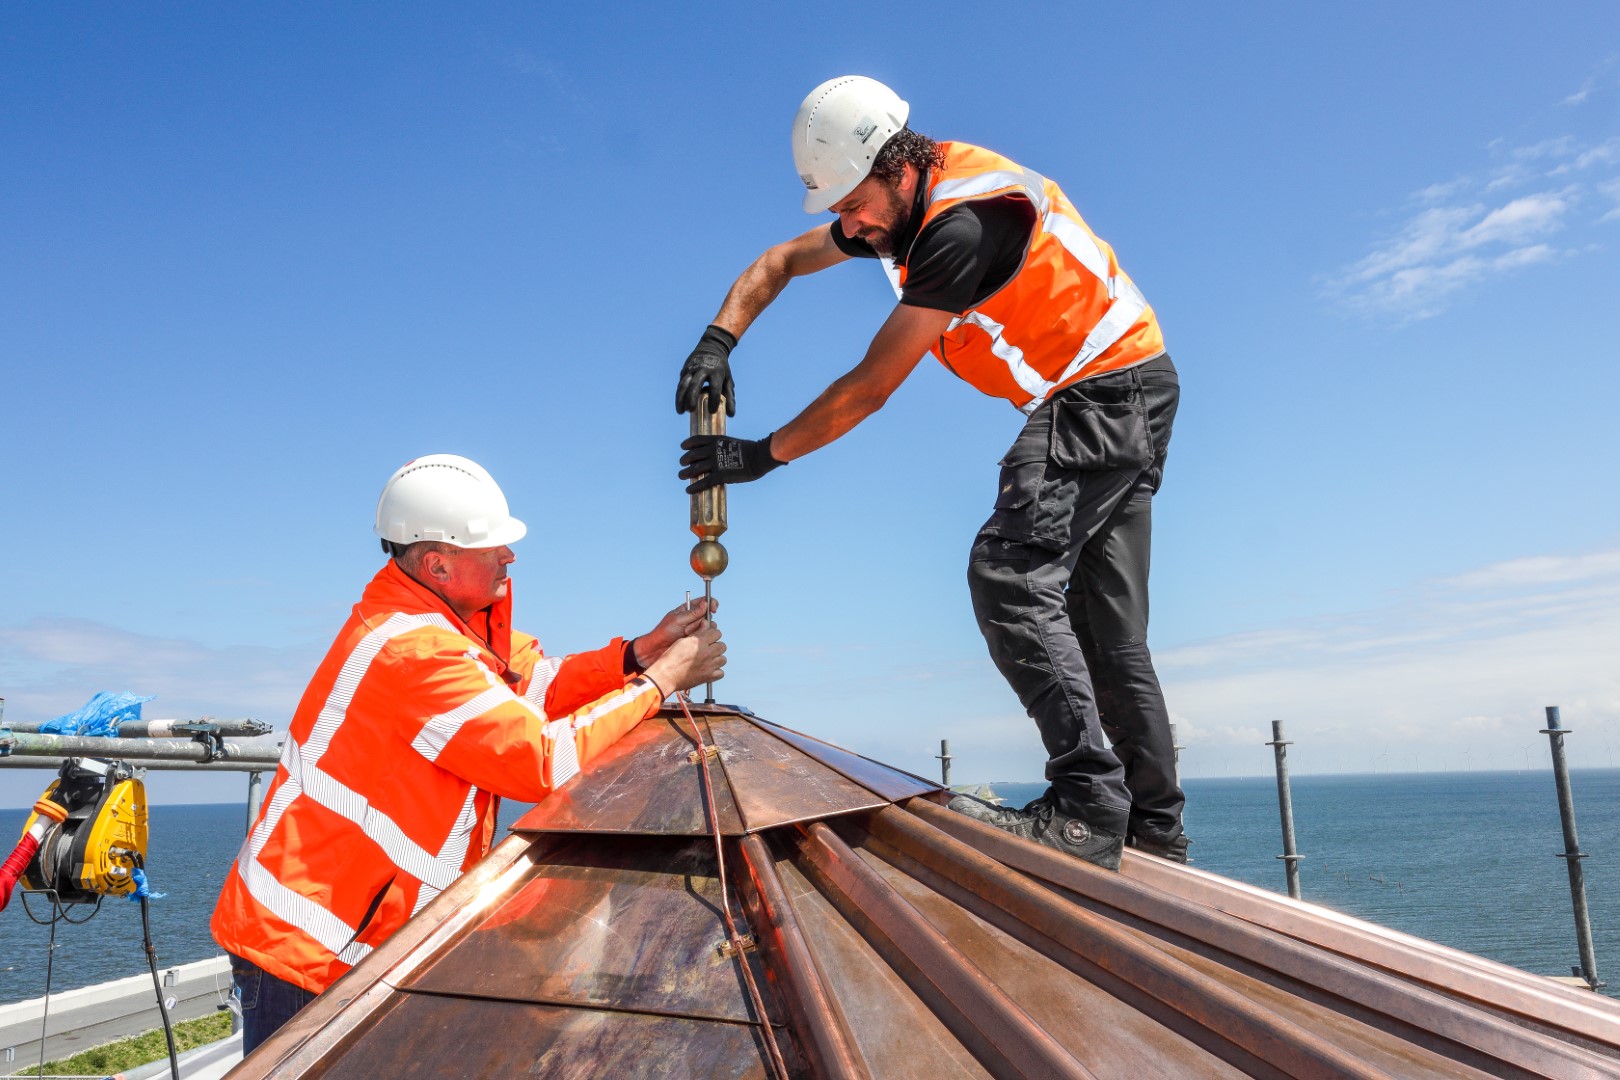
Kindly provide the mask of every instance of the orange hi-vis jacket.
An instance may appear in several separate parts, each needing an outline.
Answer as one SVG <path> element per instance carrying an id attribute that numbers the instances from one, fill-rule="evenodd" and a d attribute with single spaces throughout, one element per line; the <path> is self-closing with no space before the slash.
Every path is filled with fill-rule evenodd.
<path id="1" fill-rule="evenodd" d="M 1118 263 L 1112 248 L 1091 231 L 1057 184 L 993 152 L 964 143 L 942 142 L 946 164 L 929 172 L 926 207 L 918 234 L 943 211 L 966 201 L 1012 195 L 1029 199 L 1038 219 L 1020 269 L 998 292 L 954 318 L 931 351 L 948 369 L 987 395 L 1006 398 L 1027 415 L 1034 412 L 1053 392 L 1080 380 L 1143 363 L 1166 351 L 1154 312 Z M 884 258 L 883 264 L 897 293 L 903 288 L 907 270 Z"/>
<path id="2" fill-rule="evenodd" d="M 510 594 L 479 617 L 481 634 L 390 561 L 370 583 L 301 698 L 262 811 L 227 878 L 210 927 L 219 945 L 281 979 L 318 994 L 380 944 L 490 849 L 499 797 L 537 802 L 660 706 L 662 694 L 651 678 L 624 675 L 624 642 L 562 659 L 544 657 L 536 639 L 510 630 Z"/>

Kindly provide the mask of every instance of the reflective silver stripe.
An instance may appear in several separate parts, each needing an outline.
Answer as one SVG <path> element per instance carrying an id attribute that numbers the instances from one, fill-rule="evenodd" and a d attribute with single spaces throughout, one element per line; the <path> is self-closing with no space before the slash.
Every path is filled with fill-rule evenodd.
<path id="1" fill-rule="evenodd" d="M 545 697 L 563 662 L 562 658 L 542 657 L 537 663 L 529 687 L 524 696 L 532 704 L 543 713 L 545 705 Z"/>
<path id="2" fill-rule="evenodd" d="M 371 951 L 370 947 L 353 941 L 357 931 L 331 912 L 314 901 L 286 887 L 259 863 L 251 850 L 251 840 L 245 843 L 237 859 L 237 869 L 250 894 L 258 902 L 278 918 L 308 935 L 328 951 L 352 965 Z"/>
<path id="3" fill-rule="evenodd" d="M 288 888 L 257 860 L 288 807 L 302 794 L 357 825 L 400 869 L 442 890 L 459 874 L 460 859 L 448 874 L 435 858 L 408 838 L 390 818 L 371 807 L 366 799 L 329 776 L 317 766 L 343 721 L 359 683 L 386 643 L 396 636 L 430 625 L 456 632 L 441 614 L 409 615 L 396 613 L 367 634 L 348 655 L 305 743 L 288 737 L 280 761 L 288 775 L 238 856 L 238 868 L 251 895 L 276 916 L 310 936 L 345 963 L 353 964 L 371 952 L 370 947 L 353 941 L 356 931 L 319 903 Z"/>
<path id="4" fill-rule="evenodd" d="M 568 721 L 564 720 L 548 725 L 548 735 L 550 739 L 551 773 L 551 787 L 555 791 L 580 772 L 580 766 L 575 738 L 576 728 Z"/>
<path id="5" fill-rule="evenodd" d="M 891 286 L 897 297 L 903 298 L 903 288 L 898 269 L 893 259 L 889 257 L 880 257 L 879 262 Z"/>
<path id="6" fill-rule="evenodd" d="M 1081 225 L 1063 214 L 1054 211 L 1045 214 L 1042 220 L 1042 228 L 1057 240 L 1069 254 L 1084 265 L 1086 269 L 1107 286 L 1110 298 L 1114 298 L 1115 282 L 1108 269 L 1108 259 L 1095 238 Z"/>
<path id="7" fill-rule="evenodd" d="M 1070 363 L 1052 380 L 1045 379 L 1026 362 L 1021 348 L 1006 339 L 1004 326 L 975 309 L 951 320 L 945 331 L 949 333 L 965 323 L 980 327 L 990 338 L 991 353 L 1006 364 L 1015 383 L 1033 398 L 1019 409 L 1028 416 L 1045 403 L 1052 391 L 1068 382 L 1088 364 L 1119 341 L 1147 307 L 1145 298 L 1126 277 L 1109 273 L 1109 260 L 1100 243 L 1084 226 L 1052 206 L 1045 193 L 1045 179 L 1028 169 L 987 171 L 976 175 L 940 181 L 929 194 L 929 204 L 942 200 L 975 197 L 1016 186 L 1030 197 L 1040 216 L 1040 228 L 1057 240 L 1064 250 L 1105 286 L 1111 304 L 1089 333 Z M 882 260 L 898 294 L 898 277 L 890 260 Z"/>
<path id="8" fill-rule="evenodd" d="M 517 695 L 483 663 L 475 647 L 470 647 L 464 656 L 478 667 L 490 687 L 457 708 L 430 718 L 412 742 L 412 746 L 428 760 L 436 762 L 438 755 L 466 722 L 503 704 L 515 703 L 543 723 L 547 719 L 531 700 Z"/>
<path id="9" fill-rule="evenodd" d="M 315 766 L 304 768 L 304 793 L 320 805 L 340 815 L 359 827 L 366 836 L 379 846 L 397 867 L 419 880 L 442 890 L 454 881 L 460 870 L 459 864 L 450 868 L 437 862 L 436 857 L 415 842 L 387 815 L 371 806 L 366 798 Z"/>
<path id="10" fill-rule="evenodd" d="M 373 951 L 371 946 L 357 941 L 353 941 L 337 954 L 339 961 L 353 967 Z"/>
<path id="11" fill-rule="evenodd" d="M 504 703 L 519 700 L 504 686 L 488 688 L 457 708 L 430 718 L 412 742 L 412 747 L 430 762 L 436 762 L 438 756 L 466 721 L 489 711 Z"/>
<path id="12" fill-rule="evenodd" d="M 545 733 L 551 744 L 551 786 L 554 791 L 578 774 L 580 767 L 575 736 L 578 730 L 591 726 L 599 718 L 632 702 L 643 693 L 656 687 L 656 683 L 644 676 L 637 676 L 618 694 L 600 703 L 584 715 L 552 721 L 546 725 Z"/>
<path id="13" fill-rule="evenodd" d="M 363 638 L 344 661 L 327 700 L 312 726 L 311 734 L 304 742 L 306 759 L 312 764 L 320 759 L 329 747 L 333 736 L 343 721 L 361 679 L 378 653 L 393 637 L 424 626 L 435 625 L 454 633 L 447 620 L 437 615 L 407 615 L 395 613 Z"/>
<path id="14" fill-rule="evenodd" d="M 1028 415 L 1043 404 L 1052 391 L 1071 379 L 1090 362 L 1113 346 L 1131 327 L 1147 306 L 1145 298 L 1130 281 L 1122 279 L 1122 291 L 1088 335 L 1076 356 L 1052 382 L 1048 383 L 1045 390 L 1019 409 Z"/>
<path id="15" fill-rule="evenodd" d="M 454 826 L 446 839 L 437 856 L 438 862 L 459 868 L 465 861 L 473 829 L 477 823 L 476 808 L 477 787 L 470 787 Z M 418 893 L 418 898 L 412 910 L 413 915 L 439 894 L 441 890 L 423 882 Z"/>
<path id="16" fill-rule="evenodd" d="M 1018 171 L 993 170 L 971 176 L 944 180 L 935 185 L 929 196 L 929 204 L 949 199 L 978 197 L 1007 187 L 1019 187 L 1029 197 L 1039 213 L 1045 215 L 1049 203 L 1044 190 L 1045 178 L 1030 170 L 1022 168 Z"/>
<path id="17" fill-rule="evenodd" d="M 1035 395 L 1050 391 L 1048 385 L 1039 373 L 1025 361 L 1023 351 L 1004 338 L 1004 326 L 978 311 L 970 311 L 960 318 L 960 322 L 976 326 L 989 335 L 991 352 L 1006 365 L 1015 382 L 1027 393 Z"/>

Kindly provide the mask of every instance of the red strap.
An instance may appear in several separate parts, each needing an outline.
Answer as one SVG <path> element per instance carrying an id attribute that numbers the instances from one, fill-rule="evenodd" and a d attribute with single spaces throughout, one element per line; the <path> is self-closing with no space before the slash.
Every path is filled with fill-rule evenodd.
<path id="1" fill-rule="evenodd" d="M 38 840 L 31 834 L 25 834 L 15 849 L 0 868 L 0 911 L 8 905 L 15 884 L 38 849 Z"/>

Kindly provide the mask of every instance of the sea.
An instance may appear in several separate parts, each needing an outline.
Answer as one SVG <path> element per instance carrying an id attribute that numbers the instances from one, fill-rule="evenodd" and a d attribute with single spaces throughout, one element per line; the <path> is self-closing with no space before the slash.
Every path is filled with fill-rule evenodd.
<path id="1" fill-rule="evenodd" d="M 1393 928 L 1544 975 L 1568 975 L 1579 960 L 1561 829 L 1551 770 L 1517 771 L 1293 777 L 1292 791 L 1302 898 Z M 219 955 L 207 929 L 211 909 L 245 832 L 244 804 L 153 806 L 147 869 L 156 898 L 149 902 L 152 937 L 161 967 Z M 1194 866 L 1269 890 L 1286 893 L 1276 781 L 1268 776 L 1186 780 L 1186 821 Z M 1620 994 L 1620 769 L 1571 772 L 1599 976 L 1610 981 L 1603 993 Z M 56 925 L 52 993 L 146 972 L 138 903 L 108 898 L 88 923 Z M 0 917 L 0 1004 L 44 995 L 52 930 L 30 920 L 20 891 Z M 990 785 L 1008 804 L 1021 805 L 1045 790 L 1039 783 L 998 783 Z M 0 810 L 0 846 L 20 834 L 26 810 Z M 527 807 L 503 805 L 502 823 L 512 823 Z M 38 897 L 26 898 L 35 915 L 49 915 Z"/>

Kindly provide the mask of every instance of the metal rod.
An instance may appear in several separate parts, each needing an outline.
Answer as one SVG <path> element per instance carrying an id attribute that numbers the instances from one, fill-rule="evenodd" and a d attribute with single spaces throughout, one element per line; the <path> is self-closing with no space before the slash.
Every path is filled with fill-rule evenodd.
<path id="1" fill-rule="evenodd" d="M 141 759 L 204 762 L 226 760 L 273 764 L 279 760 L 279 747 L 249 746 L 226 743 L 214 746 L 187 739 L 114 738 L 34 734 L 0 731 L 0 756 L 60 757 L 89 757 L 119 759 Z"/>
<path id="2" fill-rule="evenodd" d="M 246 833 L 251 834 L 259 813 L 262 803 L 262 772 L 256 771 L 248 773 L 248 789 L 246 815 Z"/>
<path id="3" fill-rule="evenodd" d="M 1588 857 L 1580 851 L 1572 791 L 1564 748 L 1564 736 L 1571 732 L 1561 728 L 1559 706 L 1547 706 L 1545 710 L 1547 727 L 1540 731 L 1549 737 L 1565 850 L 1555 857 L 1564 859 L 1567 866 L 1580 961 L 1580 967 L 1573 970 L 1595 990 L 1605 985 L 1598 976 L 1581 859 Z"/>
<path id="4" fill-rule="evenodd" d="M 216 719 L 205 718 L 194 720 L 167 719 L 131 720 L 120 722 L 115 738 L 159 738 L 188 736 L 199 733 L 227 737 L 255 737 L 271 733 L 273 729 L 269 723 L 254 719 Z M 48 721 L 28 721 L 5 725 L 13 732 L 19 734 L 44 734 L 41 729 Z"/>
<path id="5" fill-rule="evenodd" d="M 1224 953 L 1321 991 L 1318 1003 L 1352 1019 L 1390 1030 L 1386 1017 L 1410 1026 L 1401 1037 L 1492 1076 L 1576 1076 L 1600 1059 L 1593 1053 L 1471 1005 L 1472 992 L 1439 993 L 1422 988 L 1444 985 L 1443 968 L 1410 970 L 1413 953 L 1403 946 L 1392 948 L 1382 927 L 1351 944 L 1319 937 L 1356 932 L 1352 926 L 1270 894 L 1211 875 L 1196 876 L 1162 860 L 1127 853 L 1122 873 L 1102 873 L 1080 860 L 1024 841 L 917 797 L 903 805 L 925 828 L 910 828 L 886 809 L 874 816 L 871 838 L 938 876 L 947 891 L 960 888 L 959 903 L 1102 987 L 1090 966 L 1112 973 L 1122 987 L 1136 987 L 1252 1058 L 1280 1067 L 1311 1030 L 1308 1022 L 1258 1005 L 1235 991 L 1146 944 L 1153 938 L 1187 938 L 1200 944 L 1193 954 L 1210 958 Z M 1608 1033 L 1587 1014 L 1574 1019 L 1571 1008 L 1510 1005 L 1520 1017 L 1546 1017 L 1548 1025 L 1605 1038 Z M 1290 1076 L 1327 1076 L 1323 1062 L 1308 1054 L 1295 1059 Z M 1488 984 L 1488 973 L 1469 971 L 1468 983 Z M 1069 899 L 1086 909 L 1083 916 L 1060 906 Z M 1202 890 L 1194 902 L 1183 898 L 1182 889 Z M 1620 1018 L 1611 1010 L 1602 1022 L 1614 1026 Z M 895 861 L 881 846 L 874 853 L 891 863 Z M 1412 981 L 1385 974 L 1386 965 Z M 1268 912 L 1290 921 L 1278 927 Z M 1241 1069 L 1242 1058 L 1222 1054 Z M 1056 912 L 1050 925 L 1041 912 Z"/>
<path id="6" fill-rule="evenodd" d="M 940 745 L 940 753 L 936 756 L 941 762 L 942 787 L 950 788 L 950 769 L 952 758 L 950 753 L 948 740 L 942 739 Z"/>
<path id="7" fill-rule="evenodd" d="M 223 760 L 206 763 L 195 761 L 148 759 L 125 755 L 87 755 L 99 757 L 111 757 L 133 768 L 148 771 L 215 772 L 246 773 L 268 771 L 273 767 L 268 761 Z M 71 757 L 63 756 L 12 755 L 0 757 L 0 770 L 16 769 L 57 770 Z"/>
<path id="8" fill-rule="evenodd" d="M 839 1000 L 821 977 L 814 952 L 791 897 L 777 873 L 773 859 L 763 839 L 758 833 L 744 836 L 739 843 L 754 903 L 760 907 L 762 918 L 753 919 L 755 925 L 771 926 L 773 932 L 762 935 L 759 941 L 785 992 L 782 996 L 816 1076 L 834 1080 L 872 1080 Z"/>
<path id="9" fill-rule="evenodd" d="M 1095 1075 L 1034 1020 L 822 821 L 802 826 L 795 864 L 890 965 L 992 1077 L 1002 1080 L 1035 1076 L 1055 1080 L 1095 1080 Z"/>
<path id="10" fill-rule="evenodd" d="M 1301 897 L 1297 862 L 1304 857 L 1297 854 L 1286 747 L 1291 743 L 1283 738 L 1283 721 L 1273 720 L 1272 725 L 1274 739 L 1266 744 L 1274 748 L 1276 774 L 1284 853 L 1277 857 L 1285 862 L 1288 895 L 1296 900 Z"/>
<path id="11" fill-rule="evenodd" d="M 713 621 L 711 606 L 712 596 L 712 578 L 704 577 L 705 620 L 707 624 L 712 625 Z M 705 704 L 715 704 L 713 693 L 713 681 L 706 683 Z"/>
<path id="12" fill-rule="evenodd" d="M 1214 1053 L 1242 1069 L 1248 1057 L 1276 1068 L 1276 1076 L 1391 1080 L 1378 1066 L 1333 1043 L 1297 1019 L 1246 996 L 1200 968 L 1149 942 L 1134 930 L 1069 901 L 1006 864 L 1003 850 L 1022 847 L 1036 860 L 1058 864 L 1066 885 L 1084 885 L 1088 878 L 1107 890 L 1130 885 L 1129 879 L 1012 837 L 919 798 L 904 807 L 887 807 L 873 815 L 871 835 L 983 901 L 981 912 L 1009 933 L 1105 990 L 1109 987 L 1089 969 L 1098 968 L 1234 1048 L 1238 1054 Z M 965 843 L 946 829 L 961 828 L 988 839 L 987 845 Z"/>

